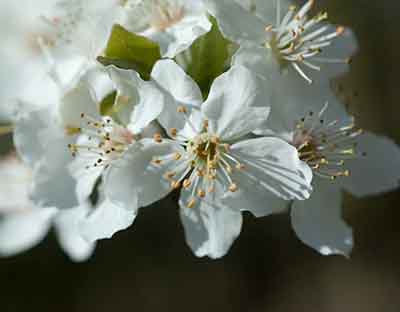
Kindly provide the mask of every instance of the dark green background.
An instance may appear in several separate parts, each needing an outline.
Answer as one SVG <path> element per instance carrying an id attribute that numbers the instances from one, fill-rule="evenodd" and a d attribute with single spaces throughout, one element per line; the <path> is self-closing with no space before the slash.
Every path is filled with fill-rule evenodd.
<path id="1" fill-rule="evenodd" d="M 344 211 L 346 220 L 353 226 L 356 244 L 350 260 L 340 257 L 322 257 L 298 241 L 290 226 L 289 218 L 285 215 L 258 219 L 246 216 L 242 233 L 227 256 L 217 261 L 195 258 L 186 246 L 173 195 L 156 205 L 142 210 L 133 227 L 117 235 L 113 240 L 100 242 L 94 257 L 85 264 L 73 264 L 61 253 L 53 234 L 34 250 L 14 258 L 0 260 L 0 312 L 18 311 L 97 312 L 108 311 L 239 311 L 296 312 L 300 311 L 347 312 L 400 312 L 400 191 L 385 195 L 358 201 L 346 195 Z M 399 73 L 400 1 L 356 0 L 319 1 L 320 6 L 330 9 L 332 21 L 353 27 L 359 39 L 360 51 L 353 63 L 351 73 L 341 79 L 343 100 L 351 102 L 351 109 L 364 127 L 389 136 L 400 142 Z M 8 145 L 3 142 L 3 150 Z"/>

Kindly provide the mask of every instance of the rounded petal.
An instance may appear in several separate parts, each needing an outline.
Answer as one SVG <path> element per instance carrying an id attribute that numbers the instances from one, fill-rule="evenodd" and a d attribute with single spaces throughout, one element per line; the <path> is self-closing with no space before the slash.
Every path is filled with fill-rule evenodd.
<path id="1" fill-rule="evenodd" d="M 87 81 L 83 80 L 78 83 L 78 85 L 66 93 L 63 97 L 60 103 L 59 109 L 61 120 L 64 127 L 71 128 L 80 128 L 83 122 L 81 115 L 83 113 L 93 118 L 100 118 L 98 104 L 95 98 L 91 87 Z"/>
<path id="2" fill-rule="evenodd" d="M 55 208 L 35 208 L 31 209 L 27 208 L 27 210 L 7 214 L 0 217 L 0 256 L 4 257 L 16 255 L 33 247 L 41 242 L 47 234 L 52 224 L 52 219 L 57 212 Z"/>
<path id="3" fill-rule="evenodd" d="M 350 176 L 340 179 L 344 188 L 355 196 L 359 197 L 379 194 L 399 188 L 400 172 L 400 149 L 398 145 L 389 138 L 373 134 L 369 132 L 365 132 L 357 138 L 357 145 L 358 157 L 353 160 L 349 160 L 346 164 L 350 171 Z"/>
<path id="4" fill-rule="evenodd" d="M 74 261 L 78 262 L 87 260 L 91 255 L 94 251 L 95 245 L 84 240 L 79 230 L 79 226 L 80 222 L 84 219 L 89 212 L 89 207 L 86 205 L 82 205 L 71 209 L 65 210 L 59 212 L 54 220 L 54 224 L 57 235 L 60 245 L 67 255 Z"/>
<path id="5" fill-rule="evenodd" d="M 131 147 L 118 162 L 109 169 L 105 177 L 105 195 L 115 204 L 129 210 L 134 210 L 140 207 L 147 206 L 163 198 L 172 190 L 169 182 L 162 176 L 169 170 L 173 171 L 178 163 L 171 161 L 164 162 L 159 165 L 154 163 L 154 159 L 159 159 L 165 156 L 172 156 L 177 152 L 182 152 L 176 144 L 165 141 L 162 143 L 156 143 L 150 139 L 144 139 Z"/>
<path id="6" fill-rule="evenodd" d="M 89 242 L 94 242 L 101 239 L 111 238 L 114 234 L 131 226 L 136 217 L 136 209 L 128 210 L 113 204 L 112 202 L 106 199 L 80 223 L 80 230 L 83 238 Z"/>
<path id="7" fill-rule="evenodd" d="M 348 256 L 353 246 L 353 241 L 352 230 L 341 217 L 342 201 L 341 191 L 339 187 L 330 181 L 326 181 L 316 177 L 315 182 L 315 189 L 310 198 L 305 201 L 295 201 L 292 206 L 291 215 L 292 226 L 300 240 L 324 255 L 331 255 L 338 254 Z"/>
<path id="8" fill-rule="evenodd" d="M 216 78 L 212 86 L 207 100 L 202 106 L 202 112 L 204 116 L 209 122 L 209 128 L 211 132 L 217 135 L 223 140 L 231 140 L 239 138 L 250 133 L 256 129 L 267 120 L 270 110 L 270 101 L 268 95 L 264 91 L 264 80 L 254 75 L 244 67 L 240 66 L 234 66 L 227 72 Z"/>
<path id="9" fill-rule="evenodd" d="M 152 71 L 151 76 L 164 90 L 171 94 L 174 99 L 179 103 L 183 105 L 194 106 L 199 106 L 203 101 L 201 92 L 195 81 L 188 75 L 184 71 L 181 67 L 172 60 L 159 60 L 154 66 Z"/>
<path id="10" fill-rule="evenodd" d="M 185 73 L 181 67 L 171 60 L 161 60 L 156 63 L 152 72 L 152 79 L 162 88 L 165 93 L 165 104 L 162 112 L 159 117 L 160 124 L 167 130 L 174 128 L 180 130 L 184 129 L 187 125 L 185 116 L 181 113 L 177 112 L 179 106 L 184 106 L 187 110 L 187 118 L 194 118 L 193 113 L 196 114 L 196 109 L 198 109 L 202 102 L 202 97 L 200 89 L 190 76 Z M 190 132 L 185 130 L 185 135 L 190 135 Z M 191 121 L 196 123 L 198 121 L 191 120 Z"/>
<path id="11" fill-rule="evenodd" d="M 312 189 L 311 187 L 312 173 L 310 168 L 298 158 L 298 152 L 295 148 L 281 139 L 270 137 L 265 137 L 238 142 L 231 146 L 229 153 L 244 165 L 244 169 L 239 171 L 235 169 L 232 179 L 237 182 L 239 189 L 243 186 L 246 190 L 246 186 L 257 184 L 266 191 L 286 200 L 298 199 L 303 200 L 309 197 Z M 243 208 L 249 210 L 261 208 L 248 206 Z M 266 206 L 267 212 L 273 208 Z M 254 204 L 258 203 L 255 199 Z"/>
<path id="12" fill-rule="evenodd" d="M 258 45 L 266 42 L 266 35 L 265 28 L 267 25 L 259 18 L 234 1 L 230 0 L 204 0 L 205 4 L 210 14 L 216 18 L 220 29 L 224 36 L 230 40 L 239 44 L 243 45 L 251 44 Z"/>
<path id="13" fill-rule="evenodd" d="M 240 211 L 233 210 L 213 200 L 200 200 L 196 206 L 192 208 L 187 208 L 187 203 L 190 199 L 188 192 L 182 192 L 181 198 L 179 202 L 180 206 L 180 212 L 181 220 L 184 226 L 186 242 L 190 247 L 197 257 L 202 257 L 207 256 L 214 259 L 223 257 L 229 250 L 231 246 L 240 233 L 242 224 L 242 216 Z"/>

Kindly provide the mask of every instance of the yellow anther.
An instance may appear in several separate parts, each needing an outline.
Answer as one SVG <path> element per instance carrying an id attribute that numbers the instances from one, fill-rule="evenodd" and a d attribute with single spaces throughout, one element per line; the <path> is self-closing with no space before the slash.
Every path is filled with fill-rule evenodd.
<path id="1" fill-rule="evenodd" d="M 173 189 L 177 189 L 180 188 L 181 184 L 180 181 L 171 181 L 171 186 Z"/>
<path id="2" fill-rule="evenodd" d="M 176 160 L 180 160 L 182 156 L 180 153 L 175 153 L 174 156 L 175 161 Z"/>
<path id="3" fill-rule="evenodd" d="M 157 133 L 153 135 L 153 138 L 156 143 L 162 143 L 162 137 L 160 133 Z"/>
<path id="4" fill-rule="evenodd" d="M 193 208 L 195 206 L 196 202 L 196 201 L 194 198 L 192 199 L 187 203 L 187 207 L 189 208 Z"/>
<path id="5" fill-rule="evenodd" d="M 172 137 L 176 137 L 177 135 L 178 130 L 175 128 L 171 128 L 170 131 L 170 133 Z"/>
<path id="6" fill-rule="evenodd" d="M 207 120 L 205 120 L 203 124 L 204 128 L 207 129 L 208 129 L 209 125 L 209 121 Z"/>
<path id="7" fill-rule="evenodd" d="M 338 36 L 343 34 L 345 31 L 345 27 L 341 26 L 338 26 L 336 29 L 336 33 Z"/>
<path id="8" fill-rule="evenodd" d="M 325 158 L 321 158 L 320 163 L 322 165 L 327 165 L 328 164 L 328 160 Z"/>
<path id="9" fill-rule="evenodd" d="M 265 32 L 271 32 L 273 28 L 273 25 L 271 24 L 265 27 Z"/>
<path id="10" fill-rule="evenodd" d="M 204 198 L 206 196 L 206 192 L 203 190 L 198 190 L 197 194 L 200 198 Z"/>
<path id="11" fill-rule="evenodd" d="M 239 189 L 238 188 L 237 184 L 233 183 L 229 186 L 229 191 L 231 192 L 235 192 Z"/>
<path id="12" fill-rule="evenodd" d="M 157 165 L 158 165 L 162 164 L 162 160 L 158 159 L 153 159 L 152 162 Z"/>
<path id="13" fill-rule="evenodd" d="M 71 127 L 67 126 L 65 129 L 65 132 L 67 136 L 71 136 L 76 135 L 80 133 L 81 133 L 81 128 L 77 127 Z"/>
<path id="14" fill-rule="evenodd" d="M 183 182 L 183 187 L 186 189 L 190 187 L 192 183 L 191 180 L 187 179 L 186 178 Z"/>
<path id="15" fill-rule="evenodd" d="M 177 111 L 179 113 L 187 113 L 187 111 L 186 107 L 182 106 L 178 106 Z"/>

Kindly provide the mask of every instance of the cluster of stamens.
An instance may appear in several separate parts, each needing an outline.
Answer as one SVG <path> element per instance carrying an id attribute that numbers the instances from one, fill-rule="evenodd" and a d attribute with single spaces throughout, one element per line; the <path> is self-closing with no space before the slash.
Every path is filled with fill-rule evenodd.
<path id="1" fill-rule="evenodd" d="M 86 169 L 101 167 L 107 168 L 111 163 L 113 161 L 119 158 L 136 139 L 135 135 L 128 129 L 117 124 L 109 117 L 105 117 L 100 121 L 83 113 L 80 115 L 84 125 L 78 128 L 68 128 L 67 133 L 71 135 L 78 134 L 84 135 L 87 143 L 83 144 L 69 144 L 68 147 L 73 157 L 83 157 L 88 159 L 88 162 L 93 161 L 93 158 L 97 159 L 92 163 L 87 165 Z"/>
<path id="2" fill-rule="evenodd" d="M 299 158 L 308 164 L 316 175 L 324 178 L 328 178 L 334 180 L 339 177 L 343 177 L 350 176 L 350 171 L 345 168 L 346 161 L 357 158 L 360 155 L 357 151 L 357 145 L 356 138 L 363 133 L 362 129 L 356 128 L 353 121 L 347 125 L 340 126 L 338 120 L 327 123 L 321 118 L 322 112 L 316 116 L 312 111 L 308 116 L 304 118 L 298 123 L 294 132 L 292 144 L 297 148 L 299 154 Z M 360 154 L 365 156 L 365 153 Z"/>
<path id="3" fill-rule="evenodd" d="M 239 162 L 230 152 L 230 144 L 222 143 L 218 137 L 208 132 L 208 121 L 203 122 L 203 128 L 196 137 L 183 141 L 176 129 L 170 129 L 169 133 L 173 140 L 167 139 L 163 139 L 158 133 L 154 137 L 154 141 L 160 144 L 164 140 L 170 141 L 184 148 L 185 152 L 178 152 L 162 157 L 157 157 L 152 160 L 155 165 L 161 165 L 167 162 L 175 162 L 173 171 L 169 171 L 164 174 L 164 178 L 169 181 L 172 189 L 181 189 L 191 193 L 190 199 L 186 204 L 188 208 L 194 208 L 197 199 L 205 198 L 207 194 L 214 193 L 217 181 L 224 185 L 229 192 L 236 192 L 239 188 L 238 184 L 234 181 L 233 175 L 234 171 L 240 171 L 245 169 L 244 165 Z M 177 110 L 184 115 L 188 122 L 185 107 L 181 107 Z"/>
<path id="4" fill-rule="evenodd" d="M 320 71 L 321 67 L 312 62 L 323 63 L 349 63 L 352 59 L 337 59 L 320 56 L 324 48 L 328 47 L 332 44 L 333 40 L 343 34 L 346 28 L 338 26 L 334 32 L 329 32 L 329 25 L 325 24 L 321 25 L 321 22 L 327 20 L 328 16 L 326 12 L 322 12 L 311 18 L 310 19 L 307 15 L 314 5 L 315 0 L 310 0 L 303 5 L 299 10 L 294 6 L 290 6 L 289 10 L 282 20 L 280 14 L 280 0 L 277 0 L 277 19 L 276 26 L 268 25 L 265 29 L 268 35 L 269 39 L 266 43 L 266 47 L 272 50 L 275 55 L 282 66 L 286 66 L 290 64 L 301 77 L 311 84 L 313 82 L 303 69 L 305 67 L 312 70 Z"/>

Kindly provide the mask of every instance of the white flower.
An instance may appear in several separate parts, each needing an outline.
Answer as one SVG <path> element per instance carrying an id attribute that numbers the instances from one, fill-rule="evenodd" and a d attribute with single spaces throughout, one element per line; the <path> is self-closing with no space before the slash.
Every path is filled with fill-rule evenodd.
<path id="1" fill-rule="evenodd" d="M 129 30 L 151 39 L 158 43 L 160 46 L 162 56 L 172 58 L 189 47 L 197 38 L 206 33 L 211 29 L 211 24 L 207 17 L 207 13 L 203 5 L 202 0 L 127 0 L 123 5 L 121 24 Z"/>
<path id="2" fill-rule="evenodd" d="M 242 221 L 241 210 L 248 210 L 257 216 L 270 214 L 281 210 L 274 203 L 280 199 L 306 199 L 309 195 L 311 174 L 309 168 L 298 159 L 296 149 L 282 140 L 275 138 L 249 139 L 248 135 L 263 122 L 269 115 L 268 98 L 264 93 L 259 80 L 242 66 L 234 67 L 214 81 L 208 99 L 203 103 L 200 90 L 191 78 L 173 61 L 164 60 L 158 62 L 153 69 L 152 77 L 167 93 L 168 99 L 159 120 L 172 139 L 163 138 L 160 134 L 156 134 L 153 139 L 144 139 L 128 150 L 118 163 L 107 174 L 105 184 L 105 191 L 108 197 L 117 204 L 127 206 L 137 203 L 138 207 L 146 206 L 162 198 L 174 189 L 181 189 L 179 204 L 187 241 L 197 256 L 207 256 L 217 258 L 224 255 L 240 232 Z"/>
<path id="3" fill-rule="evenodd" d="M 290 143 L 298 149 L 300 158 L 310 166 L 314 173 L 313 186 L 314 191 L 309 200 L 303 201 L 294 201 L 291 212 L 293 227 L 300 239 L 305 243 L 325 255 L 336 254 L 348 255 L 353 245 L 352 229 L 341 219 L 342 191 L 346 191 L 358 197 L 376 195 L 399 187 L 400 167 L 400 149 L 394 142 L 387 138 L 363 131 L 355 126 L 353 118 L 344 113 L 333 104 L 328 107 L 327 103 L 320 112 L 310 112 L 303 118 L 296 117 L 294 113 L 286 115 L 287 120 L 286 125 L 296 125 L 288 128 L 286 132 L 282 133 Z"/>
<path id="4" fill-rule="evenodd" d="M 273 122 L 285 116 L 286 112 L 299 109 L 303 110 L 316 98 L 322 103 L 327 101 L 331 102 L 334 98 L 330 83 L 331 79 L 347 71 L 351 57 L 355 52 L 357 46 L 355 38 L 350 30 L 341 26 L 334 26 L 325 22 L 328 15 L 324 12 L 311 17 L 309 15 L 315 1 L 309 0 L 299 9 L 285 0 L 251 0 L 242 2 L 227 0 L 207 0 L 207 6 L 211 14 L 215 16 L 224 35 L 241 46 L 233 57 L 232 64 L 245 66 L 255 73 L 268 78 L 269 83 L 265 85 L 272 97 L 271 102 L 271 113 L 270 120 Z"/>
<path id="5" fill-rule="evenodd" d="M 78 134 L 76 142 L 67 144 L 75 160 L 69 165 L 69 170 L 76 180 L 76 193 L 79 201 L 84 201 L 92 194 L 107 169 L 113 166 L 118 159 L 144 135 L 151 129 L 153 120 L 157 118 L 163 109 L 163 96 L 154 83 L 143 81 L 137 73 L 133 71 L 118 69 L 112 66 L 89 74 L 87 79 L 82 79 L 79 84 L 64 96 L 60 107 L 61 117 L 66 130 L 69 134 Z M 116 207 L 106 200 L 106 204 L 100 207 L 97 212 L 91 215 L 86 225 L 90 229 L 85 229 L 87 239 L 92 240 L 110 237 L 115 229 L 115 225 L 125 228 L 131 224 L 136 214 L 136 208 L 130 209 L 123 209 Z M 113 117 L 100 115 L 99 104 L 105 95 L 110 96 L 115 96 L 113 104 Z"/>
<path id="6" fill-rule="evenodd" d="M 54 226 L 59 242 L 62 248 L 73 261 L 82 261 L 87 259 L 93 252 L 95 245 L 87 242 L 81 237 L 78 225 L 84 218 L 89 211 L 88 205 L 83 205 L 70 209 L 61 211 L 51 207 L 47 208 L 36 206 L 29 198 L 29 190 L 32 180 L 32 170 L 26 166 L 14 156 L 10 156 L 0 162 L 0 180 L 2 184 L 0 195 L 2 205 L 0 208 L 0 256 L 11 256 L 22 252 L 33 247 L 42 241 L 52 226 Z"/>

